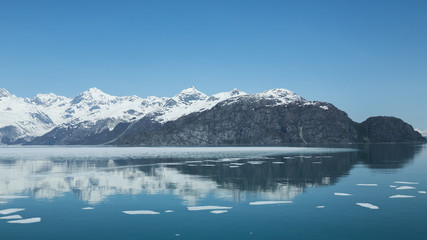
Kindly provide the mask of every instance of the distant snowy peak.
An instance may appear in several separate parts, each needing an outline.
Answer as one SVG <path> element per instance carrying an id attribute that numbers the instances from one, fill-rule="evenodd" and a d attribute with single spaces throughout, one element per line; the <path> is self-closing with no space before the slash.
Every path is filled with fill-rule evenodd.
<path id="1" fill-rule="evenodd" d="M 300 96 L 289 90 L 285 89 L 277 88 L 278 89 L 274 89 L 268 90 L 254 95 L 257 97 L 265 99 L 272 100 L 276 101 L 278 105 L 283 104 L 287 104 L 295 102 L 305 102 L 306 100 Z"/>
<path id="2" fill-rule="evenodd" d="M 73 104 L 77 104 L 83 102 L 87 103 L 89 105 L 101 104 L 105 104 L 116 99 L 117 99 L 117 97 L 107 94 L 96 88 L 90 88 L 90 89 L 80 94 L 73 99 L 71 103 Z"/>
<path id="3" fill-rule="evenodd" d="M 186 89 L 183 90 L 172 98 L 171 100 L 179 104 L 182 104 L 189 105 L 195 102 L 200 101 L 206 100 L 208 97 L 207 95 L 194 88 L 194 85 L 193 87 Z"/>
<path id="4" fill-rule="evenodd" d="M 41 106 L 49 107 L 53 105 L 65 103 L 71 101 L 71 99 L 63 96 L 59 96 L 52 93 L 47 93 L 49 94 L 37 94 L 32 100 L 32 102 L 38 105 L 43 105 Z"/>

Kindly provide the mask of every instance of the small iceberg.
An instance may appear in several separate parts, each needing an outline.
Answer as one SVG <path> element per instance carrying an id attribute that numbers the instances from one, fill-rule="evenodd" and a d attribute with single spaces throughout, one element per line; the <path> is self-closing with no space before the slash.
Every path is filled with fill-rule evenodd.
<path id="1" fill-rule="evenodd" d="M 197 163 L 202 163 L 202 161 L 185 161 L 186 164 Z"/>
<path id="2" fill-rule="evenodd" d="M 390 198 L 413 198 L 416 196 L 406 195 L 394 195 L 392 196 L 388 197 Z"/>
<path id="3" fill-rule="evenodd" d="M 171 213 L 175 211 L 172 210 L 165 210 L 165 213 Z"/>
<path id="4" fill-rule="evenodd" d="M 235 165 L 230 165 L 229 168 L 239 168 L 239 166 Z"/>
<path id="5" fill-rule="evenodd" d="M 284 162 L 272 162 L 272 164 L 284 164 Z"/>
<path id="6" fill-rule="evenodd" d="M 400 181 L 396 181 L 393 183 L 402 184 L 407 184 L 411 185 L 420 184 L 417 182 L 410 182 Z"/>
<path id="7" fill-rule="evenodd" d="M 11 216 L 0 217 L 0 219 L 4 220 L 17 219 L 21 219 L 23 218 L 19 215 L 9 215 Z"/>
<path id="8" fill-rule="evenodd" d="M 41 222 L 41 218 L 39 217 L 35 217 L 37 218 L 31 218 L 27 219 L 17 220 L 8 221 L 8 223 L 15 224 L 27 224 Z"/>
<path id="9" fill-rule="evenodd" d="M 196 164 L 185 164 L 190 167 L 195 167 L 200 166 Z"/>
<path id="10" fill-rule="evenodd" d="M 400 186 L 402 187 L 397 187 L 396 190 L 404 190 L 417 189 L 415 187 L 409 186 Z"/>
<path id="11" fill-rule="evenodd" d="M 22 211 L 26 210 L 22 208 L 12 208 L 8 209 L 0 210 L 0 214 L 5 215 L 6 215 Z"/>
<path id="12" fill-rule="evenodd" d="M 16 199 L 29 198 L 29 196 L 23 196 L 7 195 L 0 195 L 0 199 Z"/>
<path id="13" fill-rule="evenodd" d="M 230 165 L 242 166 L 246 164 L 247 163 L 230 163 Z"/>
<path id="14" fill-rule="evenodd" d="M 295 159 L 295 157 L 283 157 L 283 159 Z"/>
<path id="15" fill-rule="evenodd" d="M 427 194 L 427 192 L 425 191 L 418 191 L 418 193 L 423 194 Z"/>
<path id="16" fill-rule="evenodd" d="M 333 158 L 333 156 L 316 156 L 316 158 Z"/>
<path id="17" fill-rule="evenodd" d="M 259 165 L 265 163 L 265 161 L 248 161 L 247 163 L 254 165 Z"/>
<path id="18" fill-rule="evenodd" d="M 352 194 L 344 193 L 334 193 L 334 195 L 339 196 L 352 196 Z"/>
<path id="19" fill-rule="evenodd" d="M 205 167 L 214 167 L 217 165 L 211 164 L 203 164 L 200 166 Z"/>
<path id="20" fill-rule="evenodd" d="M 356 203 L 356 205 L 360 205 L 359 206 L 375 210 L 379 209 L 379 207 L 375 205 L 368 203 Z"/>
<path id="21" fill-rule="evenodd" d="M 294 157 L 301 158 L 306 158 L 304 159 L 312 158 L 312 156 L 306 156 L 300 155 L 302 156 L 296 156 Z"/>
<path id="22" fill-rule="evenodd" d="M 232 209 L 232 207 L 218 206 L 194 206 L 192 207 L 188 207 L 186 208 L 190 211 L 210 210 L 219 210 Z"/>
<path id="23" fill-rule="evenodd" d="M 93 210 L 95 208 L 93 207 L 86 207 L 82 208 L 82 210 Z"/>
<path id="24" fill-rule="evenodd" d="M 149 210 L 135 210 L 133 211 L 121 211 L 124 213 L 130 215 L 154 215 L 159 214 L 161 213 Z"/>
<path id="25" fill-rule="evenodd" d="M 397 186 L 393 185 L 388 186 L 391 188 L 397 188 Z"/>
<path id="26" fill-rule="evenodd" d="M 317 162 L 312 162 L 312 164 L 322 164 L 322 162 L 316 161 Z"/>
<path id="27" fill-rule="evenodd" d="M 212 210 L 214 211 L 210 211 L 210 213 L 217 214 L 227 213 L 229 211 L 227 210 Z"/>
<path id="28" fill-rule="evenodd" d="M 316 208 L 321 209 L 326 207 L 322 205 L 321 205 L 320 206 L 316 206 Z"/>
<path id="29" fill-rule="evenodd" d="M 250 202 L 249 205 L 268 205 L 277 204 L 281 204 L 294 203 L 291 201 L 257 201 L 253 202 Z"/>
<path id="30" fill-rule="evenodd" d="M 379 185 L 377 184 L 355 184 L 358 186 L 362 186 L 375 187 Z"/>

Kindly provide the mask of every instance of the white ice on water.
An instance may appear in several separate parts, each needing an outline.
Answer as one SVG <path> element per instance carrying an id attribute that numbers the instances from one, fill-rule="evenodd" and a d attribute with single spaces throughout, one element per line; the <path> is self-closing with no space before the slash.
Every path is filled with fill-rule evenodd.
<path id="1" fill-rule="evenodd" d="M 413 198 L 416 196 L 406 195 L 394 195 L 392 196 L 388 197 L 390 198 Z"/>
<path id="2" fill-rule="evenodd" d="M 154 215 L 159 214 L 161 213 L 150 210 L 134 210 L 132 211 L 121 211 L 124 213 L 130 215 Z"/>
<path id="3" fill-rule="evenodd" d="M 27 224 L 41 222 L 41 218 L 39 217 L 35 217 L 37 218 L 33 218 L 18 220 L 8 221 L 8 223 L 17 224 Z"/>
<path id="4" fill-rule="evenodd" d="M 427 191 L 418 191 L 418 193 L 423 194 L 427 194 Z"/>
<path id="5" fill-rule="evenodd" d="M 379 209 L 379 207 L 375 205 L 368 203 L 356 203 L 356 205 L 360 205 L 359 206 L 375 210 Z"/>
<path id="6" fill-rule="evenodd" d="M 4 220 L 15 219 L 21 219 L 23 218 L 19 215 L 8 215 L 10 216 L 0 217 L 0 219 Z"/>
<path id="7" fill-rule="evenodd" d="M 0 199 L 18 199 L 25 198 L 29 198 L 28 196 L 24 196 L 8 195 L 0 195 Z"/>
<path id="8" fill-rule="evenodd" d="M 220 206 L 194 206 L 192 207 L 188 207 L 186 208 L 190 211 L 210 210 L 219 210 L 232 209 L 232 207 Z"/>
<path id="9" fill-rule="evenodd" d="M 249 205 L 266 205 L 277 204 L 281 204 L 294 203 L 291 201 L 257 201 L 253 202 L 250 202 Z"/>
<path id="10" fill-rule="evenodd" d="M 396 188 L 398 187 L 394 185 L 390 185 L 390 188 Z"/>
<path id="11" fill-rule="evenodd" d="M 379 185 L 377 184 L 355 184 L 358 186 L 364 186 L 375 187 Z"/>
<path id="12" fill-rule="evenodd" d="M 417 182 L 412 182 L 400 181 L 396 181 L 393 183 L 402 184 L 407 184 L 411 185 L 420 184 Z"/>
<path id="13" fill-rule="evenodd" d="M 321 208 L 325 208 L 325 206 L 321 205 L 319 206 L 317 206 L 315 207 L 320 209 Z"/>
<path id="14" fill-rule="evenodd" d="M 93 210 L 95 208 L 93 207 L 86 207 L 82 208 L 82 210 Z"/>
<path id="15" fill-rule="evenodd" d="M 334 193 L 334 195 L 339 196 L 350 196 L 353 194 L 343 193 Z"/>
<path id="16" fill-rule="evenodd" d="M 171 213 L 175 211 L 172 210 L 165 210 L 165 213 Z"/>
<path id="17" fill-rule="evenodd" d="M 259 165 L 265 163 L 265 161 L 248 161 L 247 163 L 254 165 Z"/>
<path id="18" fill-rule="evenodd" d="M 417 189 L 415 187 L 409 186 L 400 186 L 402 187 L 397 187 L 396 190 L 404 190 Z"/>
<path id="19" fill-rule="evenodd" d="M 274 164 L 284 164 L 284 162 L 271 162 Z"/>
<path id="20" fill-rule="evenodd" d="M 229 211 L 227 210 L 212 210 L 214 211 L 210 211 L 210 213 L 217 214 L 227 213 Z"/>
<path id="21" fill-rule="evenodd" d="M 12 208 L 8 209 L 0 210 L 0 214 L 5 215 L 6 215 L 22 211 L 26 210 L 22 208 Z"/>

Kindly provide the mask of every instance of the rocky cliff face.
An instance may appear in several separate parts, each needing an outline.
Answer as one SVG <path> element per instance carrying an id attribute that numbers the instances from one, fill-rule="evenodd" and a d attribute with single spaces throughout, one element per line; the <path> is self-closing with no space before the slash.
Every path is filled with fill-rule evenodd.
<path id="1" fill-rule="evenodd" d="M 220 103 L 210 110 L 192 114 L 182 117 L 175 121 L 168 122 L 162 125 L 158 125 L 146 119 L 141 120 L 141 124 L 133 126 L 122 136 L 113 143 L 117 144 L 169 145 L 277 145 L 289 143 L 349 143 L 357 141 L 357 133 L 353 123 L 346 113 L 327 103 L 299 101 L 283 105 L 277 105 L 275 101 L 270 99 L 262 99 L 252 96 L 245 96 L 238 99 L 231 99 Z M 147 129 L 151 130 L 137 133 L 141 129 Z"/>

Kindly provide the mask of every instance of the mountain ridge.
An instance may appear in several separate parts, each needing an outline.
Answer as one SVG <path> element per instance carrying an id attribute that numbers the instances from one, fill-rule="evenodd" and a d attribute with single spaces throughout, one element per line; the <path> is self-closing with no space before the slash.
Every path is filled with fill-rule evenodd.
<path id="1" fill-rule="evenodd" d="M 409 125 L 391 118 L 379 118 L 359 123 L 353 122 L 346 113 L 329 103 L 316 101 L 309 101 L 289 90 L 280 88 L 272 89 L 254 94 L 250 94 L 234 89 L 228 92 L 222 92 L 209 96 L 199 91 L 194 86 L 183 90 L 172 97 L 159 97 L 151 96 L 144 98 L 136 96 L 112 96 L 96 88 L 91 88 L 73 98 L 69 98 L 52 94 L 37 94 L 33 99 L 16 97 L 5 89 L 0 89 L 0 141 L 5 144 L 103 144 L 150 145 L 276 145 L 291 143 L 346 143 L 391 141 L 422 142 L 426 140 Z M 382 129 L 373 135 L 368 134 L 376 131 L 370 128 Z M 392 134 L 384 134 L 388 129 Z M 389 126 L 385 130 L 383 124 Z"/>

